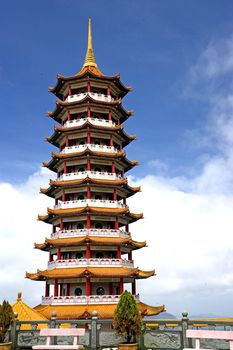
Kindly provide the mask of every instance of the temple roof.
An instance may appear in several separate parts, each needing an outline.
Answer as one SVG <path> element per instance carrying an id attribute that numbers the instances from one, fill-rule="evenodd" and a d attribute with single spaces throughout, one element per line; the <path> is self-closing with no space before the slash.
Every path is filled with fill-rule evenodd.
<path id="1" fill-rule="evenodd" d="M 19 291 L 18 296 L 16 302 L 12 305 L 13 311 L 13 312 L 18 314 L 17 319 L 20 321 L 45 321 L 47 320 L 45 316 L 38 312 L 34 309 L 30 307 L 22 301 L 22 293 L 20 292 Z M 25 324 L 21 325 L 21 330 L 24 330 L 31 329 L 31 324 Z M 41 325 L 40 323 L 39 328 L 39 329 L 42 328 L 47 327 L 47 325 Z"/>
<path id="2" fill-rule="evenodd" d="M 135 249 L 138 249 L 146 246 L 146 241 L 141 242 L 135 241 L 130 237 L 126 238 L 120 237 L 100 237 L 85 235 L 87 236 L 81 237 L 74 237 L 60 238 L 50 239 L 46 238 L 44 243 L 35 243 L 35 248 L 38 249 L 46 251 L 50 249 L 49 248 L 53 247 L 76 246 L 82 245 L 84 243 L 90 243 L 93 245 L 105 245 L 103 246 L 109 245 L 122 246 L 124 245 L 128 247 L 129 246 Z"/>
<path id="3" fill-rule="evenodd" d="M 61 122 L 60 112 L 63 111 L 64 108 L 69 107 L 69 111 L 73 108 L 80 107 L 80 105 L 87 104 L 85 105 L 90 106 L 90 104 L 96 105 L 99 107 L 106 107 L 109 109 L 113 108 L 113 107 L 118 109 L 122 115 L 121 122 L 124 122 L 129 116 L 133 114 L 133 112 L 129 110 L 130 111 L 126 111 L 121 102 L 121 99 L 116 100 L 109 102 L 105 101 L 101 101 L 94 99 L 89 95 L 86 95 L 82 100 L 72 101 L 72 102 L 57 100 L 56 102 L 56 106 L 54 110 L 49 112 L 48 113 L 49 116 L 58 122 L 62 123 Z"/>
<path id="4" fill-rule="evenodd" d="M 122 208 L 109 208 L 89 207 L 88 205 L 80 208 L 56 209 L 47 208 L 47 215 L 38 215 L 38 219 L 45 222 L 50 223 L 51 219 L 56 216 L 61 217 L 70 217 L 80 215 L 85 213 L 105 215 L 107 216 L 111 215 L 120 216 L 122 215 L 130 220 L 130 222 L 134 222 L 138 220 L 139 219 L 143 218 L 143 214 L 141 213 L 137 214 L 133 213 L 131 213 L 128 207 Z"/>
<path id="5" fill-rule="evenodd" d="M 113 318 L 114 312 L 118 304 L 98 304 L 96 305 L 36 305 L 35 310 L 43 315 L 49 319 L 50 319 L 53 311 L 56 311 L 57 319 L 75 319 L 86 318 L 90 317 L 93 311 L 97 311 L 99 319 L 108 318 Z M 156 315 L 160 313 L 165 311 L 165 305 L 157 306 L 151 306 L 141 302 L 136 304 L 138 308 L 141 312 L 143 316 L 149 316 Z"/>
<path id="6" fill-rule="evenodd" d="M 136 187 L 132 187 L 128 185 L 128 183 L 127 179 L 112 180 L 96 179 L 92 179 L 87 176 L 87 177 L 83 179 L 71 180 L 50 180 L 50 186 L 47 188 L 40 188 L 40 192 L 49 196 L 53 197 L 53 194 L 56 189 L 63 188 L 72 188 L 77 186 L 81 186 L 84 184 L 91 184 L 93 187 L 102 185 L 104 187 L 108 186 L 108 188 L 115 188 L 115 186 L 120 186 L 124 188 L 127 192 L 128 196 L 129 197 L 138 192 L 141 190 L 140 186 Z"/>
<path id="7" fill-rule="evenodd" d="M 54 128 L 54 132 L 51 136 L 47 137 L 45 137 L 45 140 L 58 147 L 59 147 L 59 144 L 58 139 L 61 135 L 68 134 L 73 134 L 75 130 L 76 131 L 79 131 L 83 133 L 85 127 L 89 127 L 91 131 L 92 130 L 97 130 L 101 134 L 106 134 L 106 131 L 108 135 L 109 135 L 117 133 L 122 139 L 123 141 L 122 145 L 123 147 L 127 146 L 130 142 L 136 139 L 136 135 L 128 135 L 124 130 L 123 124 L 110 127 L 106 126 L 100 126 L 94 125 L 89 121 L 87 120 L 84 124 L 79 126 L 67 127 L 55 125 Z"/>
<path id="8" fill-rule="evenodd" d="M 47 279 L 62 278 L 72 278 L 70 279 L 88 276 L 96 278 L 101 277 L 105 278 L 108 277 L 133 277 L 137 279 L 143 279 L 148 278 L 155 275 L 155 270 L 147 271 L 142 271 L 137 268 L 117 267 L 92 267 L 89 266 L 85 267 L 72 268 L 74 267 L 66 268 L 56 268 L 42 271 L 38 269 L 36 273 L 30 273 L 26 272 L 26 277 L 32 280 L 43 281 Z"/>
<path id="9" fill-rule="evenodd" d="M 48 162 L 43 162 L 43 166 L 48 168 L 53 171 L 56 171 L 56 166 L 59 161 L 64 160 L 73 160 L 74 158 L 85 159 L 87 155 L 89 155 L 91 160 L 92 159 L 100 159 L 100 157 L 107 159 L 111 161 L 116 160 L 114 159 L 119 159 L 124 165 L 125 172 L 131 169 L 135 166 L 138 165 L 138 161 L 134 160 L 130 160 L 126 158 L 125 153 L 126 152 L 108 153 L 91 151 L 91 150 L 87 148 L 87 149 L 82 152 L 68 153 L 61 154 L 59 153 L 52 152 L 52 159 Z"/>

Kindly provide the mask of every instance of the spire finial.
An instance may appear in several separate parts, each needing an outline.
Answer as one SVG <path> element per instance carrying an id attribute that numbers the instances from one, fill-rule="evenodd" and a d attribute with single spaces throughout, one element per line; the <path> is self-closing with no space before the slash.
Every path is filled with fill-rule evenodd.
<path id="1" fill-rule="evenodd" d="M 89 17 L 88 26 L 88 45 L 85 60 L 83 67 L 90 66 L 98 67 L 95 60 L 94 53 L 92 45 L 92 33 L 91 20 Z"/>

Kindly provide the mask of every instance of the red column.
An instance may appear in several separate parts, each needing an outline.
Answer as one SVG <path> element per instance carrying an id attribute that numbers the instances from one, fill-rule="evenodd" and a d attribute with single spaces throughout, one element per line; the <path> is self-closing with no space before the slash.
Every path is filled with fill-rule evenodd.
<path id="1" fill-rule="evenodd" d="M 111 111 L 109 111 L 108 116 L 108 120 L 111 121 L 112 119 Z"/>
<path id="2" fill-rule="evenodd" d="M 113 137 L 114 136 L 110 135 L 110 146 L 113 146 Z"/>
<path id="3" fill-rule="evenodd" d="M 65 192 L 66 191 L 62 190 L 62 201 L 64 202 L 66 199 Z"/>
<path id="4" fill-rule="evenodd" d="M 116 189 L 114 189 L 113 196 L 113 200 L 116 201 L 117 200 L 117 196 Z"/>
<path id="5" fill-rule="evenodd" d="M 50 251 L 49 256 L 49 262 L 53 261 L 53 255 Z"/>
<path id="6" fill-rule="evenodd" d="M 69 145 L 69 138 L 70 137 L 66 136 L 66 140 L 65 145 L 67 148 Z"/>
<path id="7" fill-rule="evenodd" d="M 113 287 L 112 282 L 109 282 L 109 295 L 113 295 Z"/>
<path id="8" fill-rule="evenodd" d="M 87 137 L 87 144 L 90 144 L 91 142 L 90 131 L 88 128 Z"/>
<path id="9" fill-rule="evenodd" d="M 60 286 L 59 290 L 60 289 L 59 295 L 62 296 L 62 290 L 63 284 L 61 282 Z"/>
<path id="10" fill-rule="evenodd" d="M 119 290 L 119 291 L 121 295 L 124 291 L 123 277 L 120 277 Z"/>
<path id="11" fill-rule="evenodd" d="M 57 251 L 57 260 L 61 260 L 61 248 L 58 248 Z"/>
<path id="12" fill-rule="evenodd" d="M 124 177 L 124 171 L 122 171 L 121 174 L 122 177 Z"/>
<path id="13" fill-rule="evenodd" d="M 117 248 L 117 259 L 121 259 L 121 249 L 119 245 Z"/>
<path id="14" fill-rule="evenodd" d="M 123 198 L 123 204 L 126 205 L 126 198 Z"/>
<path id="15" fill-rule="evenodd" d="M 70 111 L 68 111 L 67 114 L 67 120 L 70 121 L 71 119 L 70 115 Z"/>
<path id="16" fill-rule="evenodd" d="M 87 199 L 91 199 L 91 194 L 90 185 L 88 185 L 87 188 Z"/>
<path id="17" fill-rule="evenodd" d="M 87 214 L 87 217 L 86 228 L 89 229 L 91 228 L 91 225 L 90 214 Z"/>
<path id="18" fill-rule="evenodd" d="M 87 112 L 87 118 L 90 118 L 91 116 L 91 112 L 90 107 L 88 107 Z"/>
<path id="19" fill-rule="evenodd" d="M 119 229 L 119 221 L 117 216 L 115 219 L 115 229 Z"/>
<path id="20" fill-rule="evenodd" d="M 63 218 L 61 218 L 60 221 L 60 230 L 63 230 L 64 229 L 64 225 Z"/>
<path id="21" fill-rule="evenodd" d="M 45 297 L 49 297 L 50 295 L 50 286 L 47 282 L 45 285 Z"/>
<path id="22" fill-rule="evenodd" d="M 86 248 L 86 259 L 90 259 L 91 258 L 91 254 L 90 245 L 87 245 Z"/>
<path id="23" fill-rule="evenodd" d="M 72 91 L 71 86 L 69 86 L 68 95 L 71 96 L 72 95 Z"/>
<path id="24" fill-rule="evenodd" d="M 65 162 L 64 164 L 64 172 L 66 175 L 67 171 L 67 166 Z"/>
<path id="25" fill-rule="evenodd" d="M 129 224 L 125 225 L 125 230 L 128 234 L 129 232 Z"/>
<path id="26" fill-rule="evenodd" d="M 135 295 L 136 295 L 136 281 L 135 279 L 132 283 L 132 294 Z"/>
<path id="27" fill-rule="evenodd" d="M 110 88 L 108 86 L 107 91 L 107 96 L 110 96 Z"/>
<path id="28" fill-rule="evenodd" d="M 70 283 L 67 283 L 66 294 L 66 296 L 70 296 Z"/>
<path id="29" fill-rule="evenodd" d="M 132 260 L 132 252 L 131 250 L 128 254 L 128 260 Z"/>
<path id="30" fill-rule="evenodd" d="M 90 279 L 88 276 L 86 279 L 86 296 L 90 296 L 91 292 L 91 286 Z"/>
<path id="31" fill-rule="evenodd" d="M 89 158 L 87 160 L 87 171 L 90 171 L 91 169 L 91 162 Z"/>
<path id="32" fill-rule="evenodd" d="M 115 173 L 115 163 L 113 161 L 112 166 L 112 173 Z"/>
<path id="33" fill-rule="evenodd" d="M 90 92 L 91 92 L 91 86 L 89 81 L 87 84 L 87 91 Z"/>
<path id="34" fill-rule="evenodd" d="M 55 279 L 54 284 L 54 296 L 58 296 L 58 283 L 57 279 Z"/>

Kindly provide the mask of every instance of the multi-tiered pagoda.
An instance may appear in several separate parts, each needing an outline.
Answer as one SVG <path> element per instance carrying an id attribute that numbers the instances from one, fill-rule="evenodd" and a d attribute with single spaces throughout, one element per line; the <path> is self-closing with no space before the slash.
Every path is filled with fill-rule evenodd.
<path id="1" fill-rule="evenodd" d="M 58 318 L 79 318 L 86 317 L 96 310 L 100 317 L 111 317 L 126 283 L 131 284 L 131 290 L 137 301 L 139 308 L 144 315 L 158 314 L 164 310 L 164 306 L 153 307 L 140 302 L 136 290 L 136 280 L 153 276 L 155 271 L 143 271 L 134 266 L 133 251 L 146 246 L 146 241 L 140 242 L 132 240 L 129 225 L 141 218 L 142 214 L 131 213 L 126 199 L 138 192 L 141 188 L 129 186 L 125 174 L 138 163 L 127 159 L 124 149 L 135 137 L 126 134 L 123 124 L 133 112 L 125 110 L 120 100 L 131 90 L 121 82 L 119 75 L 111 77 L 104 75 L 99 69 L 96 63 L 92 46 L 91 23 L 89 19 L 88 38 L 88 46 L 84 64 L 80 72 L 70 77 L 58 76 L 56 85 L 49 90 L 58 98 L 55 110 L 48 115 L 57 122 L 52 136 L 45 138 L 58 149 L 52 153 L 52 159 L 43 165 L 57 174 L 57 178 L 50 181 L 49 187 L 40 191 L 55 200 L 54 207 L 47 210 L 47 215 L 39 215 L 39 220 L 52 225 L 52 235 L 41 244 L 35 244 L 35 248 L 49 252 L 48 268 L 43 271 L 39 270 L 35 273 L 27 273 L 25 277 L 39 281 L 45 281 L 45 294 L 40 305 L 34 308 L 46 317 L 50 317 L 52 311 L 56 310 Z"/>

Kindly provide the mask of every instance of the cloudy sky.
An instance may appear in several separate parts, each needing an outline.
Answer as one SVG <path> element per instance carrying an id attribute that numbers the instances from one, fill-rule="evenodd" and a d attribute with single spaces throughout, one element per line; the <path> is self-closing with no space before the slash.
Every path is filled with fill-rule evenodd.
<path id="1" fill-rule="evenodd" d="M 127 147 L 128 158 L 140 160 L 140 165 L 129 173 L 131 184 L 140 184 L 143 191 L 130 200 L 132 211 L 144 213 L 144 219 L 130 227 L 133 235 L 138 240 L 147 239 L 148 247 L 135 253 L 135 263 L 143 269 L 156 268 L 157 277 L 138 282 L 138 287 L 142 300 L 155 305 L 164 303 L 170 313 L 179 314 L 186 309 L 191 314 L 215 314 L 221 316 L 233 316 L 233 272 L 233 119 L 233 5 L 231 1 L 197 0 L 150 0 L 142 1 L 128 0 L 108 1 L 42 0 L 38 3 L 28 0 L 10 1 L 1 3 L 0 22 L 0 99 L 1 107 L 0 216 L 0 301 L 5 298 L 13 302 L 18 291 L 22 291 L 24 300 L 32 306 L 38 304 L 44 291 L 43 284 L 24 279 L 25 271 L 34 271 L 46 267 L 47 254 L 33 250 L 33 242 L 42 242 L 45 236 L 50 236 L 50 226 L 36 221 L 37 214 L 45 212 L 50 203 L 48 198 L 38 194 L 39 186 L 45 186 L 52 175 L 41 168 L 41 162 L 49 159 L 53 147 L 43 141 L 44 136 L 52 133 L 53 123 L 46 117 L 46 113 L 54 108 L 55 98 L 46 90 L 56 82 L 56 74 L 72 75 L 80 70 L 85 54 L 88 16 L 92 18 L 95 55 L 100 69 L 109 76 L 120 71 L 122 80 L 133 87 L 133 92 L 125 98 L 124 105 L 129 109 L 133 109 L 136 113 L 125 125 L 127 132 L 137 135 L 137 140 Z"/>

